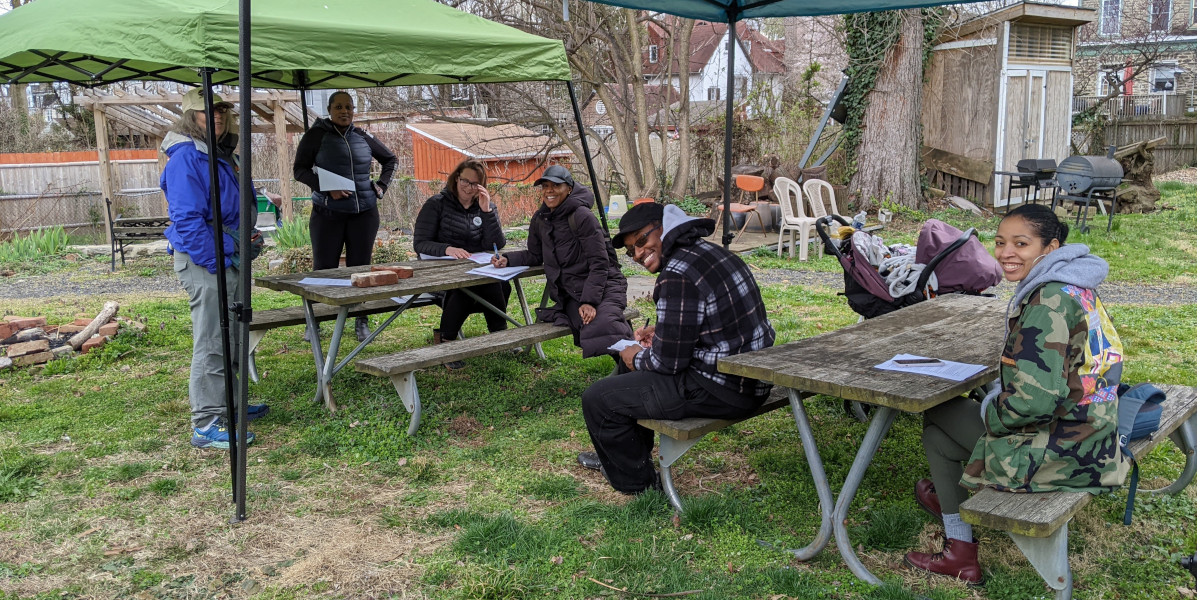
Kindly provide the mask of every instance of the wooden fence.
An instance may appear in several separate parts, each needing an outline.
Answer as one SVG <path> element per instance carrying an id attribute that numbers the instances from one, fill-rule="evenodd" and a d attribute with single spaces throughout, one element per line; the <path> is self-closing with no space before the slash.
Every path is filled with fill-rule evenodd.
<path id="1" fill-rule="evenodd" d="M 62 163 L 0 164 L 0 235 L 58 225 L 71 229 L 103 226 L 105 206 L 100 190 L 98 161 L 82 161 Z M 115 194 L 114 203 L 119 211 L 128 216 L 162 214 L 166 208 L 161 194 L 158 190 L 159 165 L 155 159 L 113 160 L 112 167 L 114 186 L 122 192 Z"/>

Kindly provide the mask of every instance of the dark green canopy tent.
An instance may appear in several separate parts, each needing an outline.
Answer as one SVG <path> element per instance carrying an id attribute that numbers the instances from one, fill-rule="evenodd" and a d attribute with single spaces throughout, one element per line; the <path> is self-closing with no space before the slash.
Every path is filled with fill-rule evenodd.
<path id="1" fill-rule="evenodd" d="M 891 10 L 983 1 L 952 2 L 944 0 L 589 0 L 598 3 L 652 12 L 669 14 L 728 25 L 726 111 L 726 125 L 724 149 L 724 198 L 723 241 L 726 248 L 734 237 L 730 231 L 731 217 L 729 209 L 732 187 L 732 147 L 734 68 L 734 47 L 737 39 L 735 23 L 740 19 L 753 18 L 799 16 L 815 16 Z"/>
<path id="2" fill-rule="evenodd" d="M 589 174 L 593 171 L 562 42 L 543 38 L 427 0 L 362 0 L 334 2 L 327 0 L 254 0 L 193 0 L 38 0 L 0 15 L 0 83 L 67 82 L 90 87 L 129 80 L 166 81 L 202 85 L 205 93 L 209 143 L 213 147 L 211 85 L 237 84 L 241 93 L 240 106 L 249 106 L 251 88 L 318 89 L 462 83 L 489 83 L 546 80 L 565 81 L 571 93 Z M 234 399 L 234 384 L 227 385 L 227 407 L 237 426 L 237 443 L 230 447 L 236 521 L 245 519 L 245 409 L 248 392 L 244 371 Z M 250 163 L 250 119 L 241 119 L 241 173 L 242 223 L 250 222 L 253 196 Z M 216 243 L 227 381 L 233 380 L 222 244 Z M 241 272 L 243 297 L 236 299 L 232 311 L 239 322 L 250 323 L 250 269 Z M 242 326 L 239 365 L 247 365 L 247 328 Z M 216 163 L 210 164 L 213 208 L 217 215 Z M 242 247 L 249 247 L 250 228 L 242 228 Z M 221 239 L 221 222 L 215 220 L 216 240 Z"/>

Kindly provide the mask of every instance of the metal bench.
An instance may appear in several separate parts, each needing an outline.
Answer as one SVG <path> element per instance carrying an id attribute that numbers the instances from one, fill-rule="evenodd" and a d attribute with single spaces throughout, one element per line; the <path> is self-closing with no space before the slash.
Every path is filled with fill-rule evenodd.
<path id="1" fill-rule="evenodd" d="M 249 377 L 256 384 L 259 380 L 255 360 L 255 354 L 257 346 L 269 331 L 276 328 L 305 324 L 304 306 L 294 306 L 282 308 L 261 310 L 254 310 L 249 330 Z M 365 302 L 350 310 L 348 317 L 364 316 L 381 313 L 393 312 L 401 306 L 392 299 Z M 318 322 L 334 320 L 337 316 L 338 307 L 316 303 L 314 307 L 314 314 Z M 435 296 L 424 294 L 413 303 L 412 307 L 432 305 L 437 304 Z"/>
<path id="2" fill-rule="evenodd" d="M 116 255 L 120 254 L 123 268 L 125 264 L 125 247 L 134 242 L 161 239 L 165 239 L 165 230 L 170 224 L 169 218 L 165 216 L 134 218 L 113 218 L 112 211 L 112 200 L 105 198 L 106 210 L 110 226 L 111 260 L 110 271 L 115 271 Z"/>
<path id="3" fill-rule="evenodd" d="M 1089 503 L 1093 495 L 1082 492 L 1011 493 L 985 487 L 960 506 L 960 513 L 963 520 L 971 524 L 1006 531 L 1054 593 L 1056 600 L 1069 600 L 1072 596 L 1072 580 L 1068 560 L 1068 523 L 1075 513 Z M 1176 385 L 1160 386 L 1166 394 L 1159 430 L 1147 438 L 1129 443 L 1130 452 L 1139 460 L 1165 439 L 1170 438 L 1187 457 L 1181 476 L 1169 486 L 1156 490 L 1137 490 L 1155 494 L 1174 494 L 1185 489 L 1193 480 L 1196 469 L 1196 388 Z"/>
<path id="4" fill-rule="evenodd" d="M 540 322 L 482 335 L 404 351 L 357 361 L 354 366 L 356 371 L 389 378 L 405 407 L 411 414 L 408 434 L 414 436 L 420 424 L 422 407 L 415 377 L 416 370 L 520 347 L 529 348 L 535 344 L 572 334 L 569 327 Z M 625 313 L 626 320 L 636 319 L 639 314 L 637 310 L 630 308 Z"/>
<path id="5" fill-rule="evenodd" d="M 765 402 L 755 411 L 740 419 L 689 418 L 680 420 L 639 419 L 638 424 L 659 433 L 659 453 L 660 475 L 664 491 L 672 507 L 678 512 L 682 512 L 682 503 L 673 483 L 672 465 L 707 434 L 778 409 L 787 407 L 791 404 L 785 390 L 777 386 Z M 807 393 L 799 393 L 797 397 L 801 399 L 814 395 Z"/>

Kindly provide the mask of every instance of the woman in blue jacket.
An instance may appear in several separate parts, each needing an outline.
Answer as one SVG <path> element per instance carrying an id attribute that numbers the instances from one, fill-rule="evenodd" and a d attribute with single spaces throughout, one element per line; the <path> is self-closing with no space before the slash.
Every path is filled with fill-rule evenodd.
<path id="1" fill-rule="evenodd" d="M 368 133 L 353 125 L 354 107 L 353 99 L 347 92 L 339 91 L 329 97 L 329 118 L 318 120 L 304 135 L 299 142 L 293 167 L 295 179 L 313 188 L 310 224 L 314 269 L 338 268 L 344 248 L 347 266 L 369 265 L 380 221 L 377 203 L 385 192 L 398 165 L 398 159 L 389 149 Z M 316 167 L 348 180 L 346 187 L 352 189 L 322 191 Z M 356 318 L 355 330 L 358 341 L 363 341 L 370 333 L 366 316 Z M 370 180 L 372 159 L 383 165 L 378 180 Z"/>
<path id="2" fill-rule="evenodd" d="M 206 120 L 200 88 L 195 88 L 184 95 L 181 116 L 160 145 L 169 158 L 160 180 L 160 186 L 166 196 L 171 224 L 165 232 L 174 261 L 174 270 L 189 296 L 193 335 L 193 353 L 189 382 L 189 397 L 193 426 L 192 445 L 201 448 L 228 448 L 231 437 L 228 431 L 216 256 L 214 245 L 213 215 L 211 210 L 209 161 L 216 156 L 217 165 L 227 296 L 230 303 L 239 294 L 241 278 L 232 258 L 236 252 L 235 238 L 241 225 L 236 150 L 237 146 L 236 121 L 231 111 L 233 105 L 213 95 L 213 115 L 217 144 L 211 151 L 206 144 Z M 252 421 L 267 414 L 267 404 L 247 406 L 248 419 Z M 236 362 L 241 335 L 232 335 L 231 353 Z M 253 442 L 254 434 L 248 432 L 247 443 Z"/>

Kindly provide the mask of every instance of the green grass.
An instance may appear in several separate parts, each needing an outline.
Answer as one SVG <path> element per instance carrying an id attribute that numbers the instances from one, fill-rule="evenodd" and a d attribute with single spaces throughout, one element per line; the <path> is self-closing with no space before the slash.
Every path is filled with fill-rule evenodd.
<path id="1" fill-rule="evenodd" d="M 574 455 L 590 446 L 578 403 L 581 392 L 612 369 L 609 359 L 581 359 L 568 340 L 547 342 L 547 360 L 503 355 L 470 359 L 465 370 L 429 369 L 416 374 L 426 412 L 418 435 L 406 435 L 408 416 L 389 382 L 346 369 L 336 378 L 335 393 L 342 410 L 332 415 L 313 402 L 313 361 L 298 327 L 272 331 L 257 349 L 261 382 L 250 386 L 253 402 L 270 401 L 272 413 L 252 426 L 258 437 L 248 456 L 249 519 L 230 526 L 228 455 L 189 447 L 187 387 L 191 345 L 187 303 L 182 296 L 122 299 L 122 312 L 148 324 L 144 336 L 122 335 L 97 352 L 42 368 L 0 371 L 0 598 L 117 597 L 244 597 L 258 599 L 327 597 L 548 598 L 620 597 L 602 584 L 639 593 L 695 592 L 688 599 L 1052 598 L 1005 534 L 979 527 L 987 584 L 976 593 L 946 580 L 917 577 L 901 566 L 903 552 L 922 546 L 936 527 L 911 501 L 911 483 L 927 472 L 920 443 L 920 416 L 900 414 L 848 512 L 851 542 L 886 585 L 874 589 L 857 581 L 830 546 L 811 561 L 799 562 L 781 549 L 805 547 L 818 532 L 818 500 L 790 413 L 779 410 L 705 437 L 677 463 L 676 478 L 687 507 L 677 521 L 661 493 L 629 498 L 611 491 L 598 474 L 577 467 Z M 1176 562 L 1196 548 L 1195 485 L 1178 497 L 1138 497 L 1133 527 L 1122 527 L 1123 494 L 1099 495 L 1070 525 L 1077 599 L 1175 599 L 1196 583 Z M 1125 380 L 1196 385 L 1196 307 L 1109 304 L 1127 353 Z M 1120 230 L 1080 237 L 1102 255 L 1112 245 L 1154 239 L 1156 257 L 1131 256 L 1109 279 L 1127 285 L 1194 282 L 1195 227 L 1194 186 L 1166 192 L 1179 209 L 1162 215 L 1119 215 Z M 838 329 L 858 320 L 835 290 L 776 283 L 762 292 L 780 343 Z M 845 478 L 867 426 L 844 416 L 840 401 L 818 397 L 806 403 L 829 480 L 836 485 Z M 406 312 L 366 353 L 373 355 L 424 345 L 439 317 L 435 309 Z M 60 318 L 98 309 L 98 299 L 39 299 L 5 304 L 9 311 Z M 1171 445 L 1161 445 L 1141 462 L 1143 482 L 1162 486 L 1177 473 L 1185 458 Z M 255 308 L 290 306 L 293 296 L 255 289 Z M 481 319 L 468 320 L 468 335 L 484 333 Z M 758 267 L 774 264 L 773 255 L 749 258 Z M 1172 274 L 1162 265 L 1188 263 Z M 541 286 L 526 288 L 535 302 Z"/>

